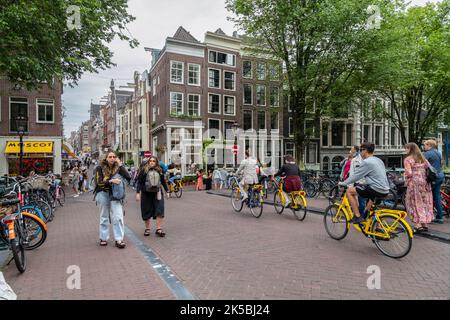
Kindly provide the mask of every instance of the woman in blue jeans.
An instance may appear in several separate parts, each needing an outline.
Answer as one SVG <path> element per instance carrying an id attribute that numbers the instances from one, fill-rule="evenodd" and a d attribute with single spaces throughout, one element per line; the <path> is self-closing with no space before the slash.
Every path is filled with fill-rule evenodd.
<path id="1" fill-rule="evenodd" d="M 120 184 L 122 179 L 111 179 L 114 175 L 118 174 L 129 182 L 131 178 L 127 170 L 123 167 L 121 162 L 113 151 L 109 151 L 106 155 L 105 159 L 101 162 L 99 166 L 95 168 L 94 175 L 96 183 L 96 187 L 94 191 L 96 203 L 100 208 L 100 224 L 99 228 L 100 238 L 100 246 L 106 246 L 109 238 L 109 226 L 112 222 L 116 248 L 117 247 L 122 249 L 126 246 L 123 240 L 124 238 L 124 223 L 123 206 L 121 201 L 111 200 L 111 186 L 114 184 Z"/>
<path id="2" fill-rule="evenodd" d="M 443 224 L 443 211 L 441 199 L 440 190 L 442 184 L 444 180 L 444 174 L 442 168 L 442 158 L 441 154 L 437 150 L 437 144 L 435 140 L 427 140 L 424 144 L 424 148 L 426 152 L 424 154 L 425 157 L 432 166 L 436 169 L 437 173 L 437 178 L 432 186 L 433 200 L 435 208 L 437 213 L 435 219 L 431 222 L 439 224 Z"/>

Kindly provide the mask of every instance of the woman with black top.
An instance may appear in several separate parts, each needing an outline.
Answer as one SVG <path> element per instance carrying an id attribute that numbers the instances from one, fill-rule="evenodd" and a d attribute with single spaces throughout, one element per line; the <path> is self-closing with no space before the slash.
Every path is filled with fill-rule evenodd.
<path id="1" fill-rule="evenodd" d="M 274 176 L 275 177 L 283 175 L 285 178 L 283 188 L 284 197 L 286 201 L 285 207 L 290 204 L 290 197 L 286 194 L 294 191 L 299 191 L 302 189 L 302 185 L 300 175 L 300 171 L 293 157 L 289 155 L 285 155 L 285 163 Z"/>
<path id="2" fill-rule="evenodd" d="M 166 198 L 169 198 L 167 183 L 162 170 L 156 157 L 151 157 L 141 168 L 137 178 L 136 201 L 141 201 L 141 210 L 142 218 L 145 222 L 145 227 L 144 236 L 149 236 L 151 231 L 150 226 L 151 218 L 156 219 L 156 230 L 155 234 L 161 237 L 166 236 L 162 229 L 162 221 L 164 217 L 164 204 L 163 193 L 160 186 L 156 192 L 147 192 L 146 189 L 147 175 L 155 173 L 150 171 L 156 171 L 160 178 L 160 184 L 166 192 Z"/>

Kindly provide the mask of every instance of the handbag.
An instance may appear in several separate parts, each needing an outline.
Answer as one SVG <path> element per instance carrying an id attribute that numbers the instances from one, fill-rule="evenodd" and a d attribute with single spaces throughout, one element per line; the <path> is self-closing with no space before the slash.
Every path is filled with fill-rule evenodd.
<path id="1" fill-rule="evenodd" d="M 432 183 L 436 181 L 437 179 L 437 174 L 438 174 L 436 169 L 428 162 L 428 166 L 426 170 L 426 180 L 428 183 Z"/>

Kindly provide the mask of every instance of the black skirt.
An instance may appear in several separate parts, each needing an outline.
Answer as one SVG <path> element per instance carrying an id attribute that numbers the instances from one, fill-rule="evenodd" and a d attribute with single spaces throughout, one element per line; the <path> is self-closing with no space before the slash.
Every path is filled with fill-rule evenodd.
<path id="1" fill-rule="evenodd" d="M 151 218 L 156 219 L 157 217 L 164 218 L 164 199 L 162 190 L 160 190 L 161 196 L 161 200 L 157 200 L 157 193 L 150 193 L 142 191 L 141 194 L 141 214 L 144 221 Z"/>

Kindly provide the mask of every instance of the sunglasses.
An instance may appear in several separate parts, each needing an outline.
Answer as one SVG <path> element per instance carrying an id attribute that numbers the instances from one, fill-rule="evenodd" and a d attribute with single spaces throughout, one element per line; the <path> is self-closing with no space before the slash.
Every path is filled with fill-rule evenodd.
<path id="1" fill-rule="evenodd" d="M 156 164 L 156 160 L 149 160 L 149 162 L 155 162 Z"/>
<path id="2" fill-rule="evenodd" d="M 117 156 L 108 156 L 108 158 L 117 158 Z"/>

